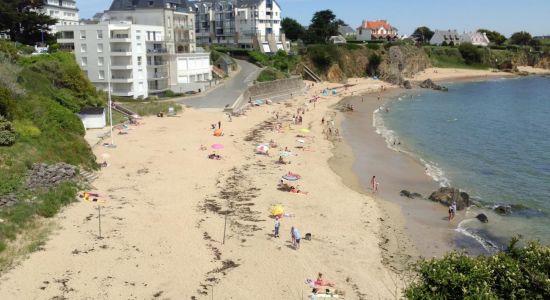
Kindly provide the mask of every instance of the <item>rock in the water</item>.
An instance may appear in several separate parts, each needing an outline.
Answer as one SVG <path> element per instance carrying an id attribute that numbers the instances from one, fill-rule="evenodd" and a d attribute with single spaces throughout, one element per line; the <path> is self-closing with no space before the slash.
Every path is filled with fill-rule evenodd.
<path id="1" fill-rule="evenodd" d="M 403 83 L 403 87 L 406 89 L 412 89 L 412 86 L 409 80 L 405 80 Z"/>
<path id="2" fill-rule="evenodd" d="M 454 202 L 456 202 L 457 210 L 462 210 L 466 208 L 471 205 L 470 198 L 468 194 L 464 192 L 460 192 L 458 189 L 454 188 L 446 187 L 442 187 L 437 191 L 433 192 L 429 197 L 429 199 L 435 202 L 438 202 L 444 205 L 449 206 Z"/>
<path id="3" fill-rule="evenodd" d="M 441 86 L 435 83 L 430 79 L 427 79 L 421 83 L 420 84 L 419 86 L 422 88 L 432 89 L 435 90 L 444 91 L 448 91 L 448 88 L 443 86 Z"/>
<path id="4" fill-rule="evenodd" d="M 494 210 L 497 214 L 502 215 L 507 215 L 511 214 L 512 211 L 510 206 L 500 205 L 496 207 L 495 206 Z"/>
<path id="5" fill-rule="evenodd" d="M 480 215 L 479 213 L 476 217 L 477 219 L 483 223 L 488 223 L 488 219 L 486 215 L 482 213 Z"/>

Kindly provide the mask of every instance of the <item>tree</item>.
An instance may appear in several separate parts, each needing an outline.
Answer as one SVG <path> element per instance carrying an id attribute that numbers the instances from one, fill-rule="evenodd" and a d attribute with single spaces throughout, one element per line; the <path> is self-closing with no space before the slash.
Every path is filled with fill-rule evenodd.
<path id="1" fill-rule="evenodd" d="M 496 45 L 501 45 L 506 41 L 506 37 L 498 32 L 485 29 L 479 29 L 478 32 L 485 33 L 490 41 L 490 42 L 495 44 Z"/>
<path id="2" fill-rule="evenodd" d="M 54 25 L 57 21 L 40 12 L 44 5 L 44 1 L 30 0 L 4 0 L 0 2 L 0 31 L 9 31 L 11 40 L 31 45 L 44 39 L 50 39 L 52 35 L 49 35 L 49 26 Z"/>
<path id="3" fill-rule="evenodd" d="M 368 57 L 367 74 L 370 76 L 376 76 L 378 73 L 378 69 L 382 61 L 382 57 L 379 55 L 375 53 L 373 53 Z"/>
<path id="4" fill-rule="evenodd" d="M 349 25 L 342 20 L 342 19 L 338 19 L 335 21 L 337 25 L 346 26 L 347 26 Z"/>
<path id="5" fill-rule="evenodd" d="M 513 34 L 512 35 L 510 38 L 510 42 L 511 44 L 520 45 L 528 45 L 531 43 L 532 39 L 532 37 L 530 33 L 524 31 L 520 31 Z"/>
<path id="6" fill-rule="evenodd" d="M 417 37 L 417 38 L 421 43 L 425 43 L 430 41 L 434 34 L 434 32 L 429 28 L 425 26 L 423 26 L 416 28 L 416 29 L 412 35 L 413 36 Z"/>
<path id="7" fill-rule="evenodd" d="M 286 38 L 287 38 L 293 41 L 300 39 L 303 39 L 305 36 L 305 30 L 303 26 L 294 19 L 290 18 L 284 18 L 281 22 L 281 26 L 285 34 Z"/>
<path id="8" fill-rule="evenodd" d="M 319 11 L 314 14 L 311 21 L 311 24 L 308 29 L 308 39 L 310 43 L 325 43 L 331 36 L 338 35 L 338 25 L 336 21 L 336 17 L 331 10 L 322 10 L 324 11 Z"/>
<path id="9" fill-rule="evenodd" d="M 481 62 L 481 54 L 476 46 L 475 46 L 470 43 L 462 43 L 458 48 L 466 64 L 472 64 Z"/>

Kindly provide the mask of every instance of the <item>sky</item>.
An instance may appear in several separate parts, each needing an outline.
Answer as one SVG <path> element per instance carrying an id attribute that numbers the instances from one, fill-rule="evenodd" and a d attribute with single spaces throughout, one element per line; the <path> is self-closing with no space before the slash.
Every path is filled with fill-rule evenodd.
<path id="1" fill-rule="evenodd" d="M 507 36 L 515 32 L 524 30 L 529 32 L 533 35 L 550 35 L 550 0 L 412 0 L 275 0 L 281 5 L 283 17 L 294 18 L 304 25 L 308 25 L 314 12 L 326 9 L 330 9 L 341 19 L 354 28 L 358 27 L 363 19 L 373 20 L 380 19 L 386 19 L 403 34 L 410 35 L 418 26 L 427 26 L 432 29 L 455 29 L 460 32 L 476 30 L 482 28 L 498 31 Z M 99 12 L 108 9 L 113 0 L 76 0 L 82 18 L 88 18 Z"/>

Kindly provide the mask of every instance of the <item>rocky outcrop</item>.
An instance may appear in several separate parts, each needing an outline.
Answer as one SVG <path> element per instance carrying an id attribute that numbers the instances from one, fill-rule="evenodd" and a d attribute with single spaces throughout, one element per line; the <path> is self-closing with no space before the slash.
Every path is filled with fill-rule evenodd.
<path id="1" fill-rule="evenodd" d="M 4 195 L 0 197 L 0 208 L 8 207 L 12 206 L 16 204 L 18 200 L 16 195 L 12 193 L 6 195 Z"/>
<path id="2" fill-rule="evenodd" d="M 431 66 L 430 60 L 422 49 L 411 45 L 398 45 L 390 47 L 388 53 L 384 53 L 382 63 L 379 68 L 381 78 L 386 81 L 400 86 L 404 86 L 404 78 L 410 78 L 415 74 Z"/>
<path id="3" fill-rule="evenodd" d="M 482 213 L 480 215 L 479 213 L 476 217 L 480 222 L 484 223 L 488 223 L 488 219 L 486 215 Z"/>
<path id="4" fill-rule="evenodd" d="M 75 179 L 77 175 L 77 168 L 74 166 L 65 163 L 61 163 L 50 165 L 43 163 L 38 164 L 34 164 L 28 174 L 26 180 L 26 186 L 31 189 L 40 188 L 45 188 L 55 186 L 63 182 L 70 181 Z"/>
<path id="5" fill-rule="evenodd" d="M 426 80 L 419 84 L 419 85 L 421 88 L 437 90 L 442 91 L 448 91 L 448 88 L 437 84 L 430 79 L 426 79 Z"/>
<path id="6" fill-rule="evenodd" d="M 405 80 L 403 83 L 403 87 L 406 89 L 412 89 L 412 86 L 409 80 Z"/>
<path id="7" fill-rule="evenodd" d="M 446 206 L 450 206 L 454 202 L 456 202 L 457 210 L 462 210 L 466 208 L 471 205 L 470 198 L 468 194 L 464 192 L 460 192 L 458 189 L 454 188 L 446 187 L 442 187 L 437 191 L 433 192 L 429 197 L 429 199 L 435 202 L 438 202 Z"/>

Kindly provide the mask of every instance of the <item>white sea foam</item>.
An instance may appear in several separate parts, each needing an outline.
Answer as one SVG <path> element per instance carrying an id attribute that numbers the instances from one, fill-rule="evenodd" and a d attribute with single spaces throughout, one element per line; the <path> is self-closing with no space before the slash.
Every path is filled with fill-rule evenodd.
<path id="1" fill-rule="evenodd" d="M 386 127 L 383 117 L 382 118 L 381 113 L 384 107 L 380 107 L 373 112 L 373 127 L 375 128 L 375 132 L 380 135 L 385 139 L 387 147 L 393 150 L 405 153 L 414 157 L 417 155 L 406 151 L 400 147 L 399 148 L 400 142 L 399 137 L 396 132 Z M 432 162 L 426 162 L 423 158 L 418 158 L 425 167 L 426 174 L 432 178 L 437 182 L 443 187 L 450 186 L 450 180 L 446 177 L 443 171 L 436 163 Z"/>
<path id="2" fill-rule="evenodd" d="M 428 162 L 420 157 L 420 160 L 425 167 L 426 174 L 432 178 L 437 182 L 443 187 L 447 187 L 450 186 L 450 180 L 446 177 L 444 171 L 436 164 L 438 163 L 432 162 L 433 161 Z"/>
<path id="3" fill-rule="evenodd" d="M 497 245 L 496 247 L 496 244 L 489 241 L 474 233 L 469 230 L 468 229 L 466 225 L 470 223 L 471 222 L 478 222 L 478 220 L 474 218 L 472 219 L 465 219 L 459 223 L 455 231 L 459 232 L 459 233 L 469 237 L 473 239 L 479 243 L 487 252 L 492 253 L 500 250 L 499 249 Z"/>

